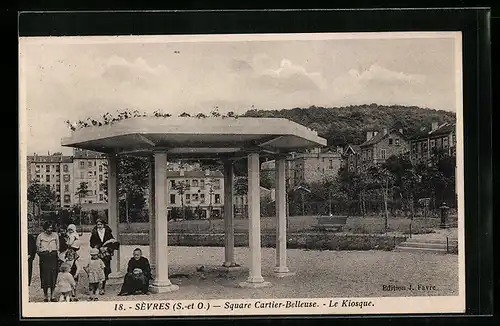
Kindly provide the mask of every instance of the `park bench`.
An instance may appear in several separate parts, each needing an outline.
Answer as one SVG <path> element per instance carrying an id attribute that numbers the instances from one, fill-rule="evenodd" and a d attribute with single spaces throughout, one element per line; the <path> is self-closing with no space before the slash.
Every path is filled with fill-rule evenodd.
<path id="1" fill-rule="evenodd" d="M 347 216 L 319 216 L 317 222 L 317 223 L 314 227 L 315 229 L 320 230 L 326 231 L 329 230 L 335 230 L 341 232 L 346 223 L 347 219 Z"/>

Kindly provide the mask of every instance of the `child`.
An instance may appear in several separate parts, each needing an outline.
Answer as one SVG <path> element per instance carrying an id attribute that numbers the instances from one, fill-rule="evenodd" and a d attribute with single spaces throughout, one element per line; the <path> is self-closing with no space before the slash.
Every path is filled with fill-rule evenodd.
<path id="1" fill-rule="evenodd" d="M 70 302 L 72 293 L 76 286 L 75 280 L 74 279 L 70 272 L 70 265 L 66 263 L 62 263 L 60 269 L 60 271 L 57 277 L 56 284 L 56 291 L 60 293 L 59 301 L 62 302 L 67 301 L 65 302 Z"/>
<path id="2" fill-rule="evenodd" d="M 96 293 L 99 288 L 100 284 L 105 280 L 104 270 L 105 266 L 102 260 L 98 258 L 99 250 L 95 248 L 90 248 L 90 254 L 91 258 L 88 264 L 84 269 L 88 275 L 89 281 L 89 286 L 91 294 L 89 300 L 97 301 L 98 299 Z"/>
<path id="3" fill-rule="evenodd" d="M 76 297 L 76 289 L 78 285 L 79 273 L 80 275 L 81 270 L 81 266 L 80 266 L 77 254 L 71 249 L 68 249 L 66 252 L 65 259 L 65 263 L 69 265 L 70 267 L 70 273 L 73 277 L 75 281 L 75 288 L 73 291 L 72 295 L 73 301 L 79 301 Z"/>

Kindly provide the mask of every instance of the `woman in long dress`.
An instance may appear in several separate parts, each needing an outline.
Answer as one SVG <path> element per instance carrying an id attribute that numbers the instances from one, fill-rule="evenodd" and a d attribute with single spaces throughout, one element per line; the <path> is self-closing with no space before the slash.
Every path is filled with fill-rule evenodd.
<path id="1" fill-rule="evenodd" d="M 103 262 L 105 266 L 104 271 L 105 276 L 105 280 L 101 284 L 101 288 L 99 292 L 100 296 L 105 293 L 106 280 L 107 281 L 111 272 L 111 261 L 114 254 L 114 251 L 118 249 L 119 245 L 118 241 L 114 237 L 110 228 L 106 225 L 104 221 L 100 219 L 98 219 L 94 228 L 91 233 L 90 242 L 90 247 L 94 248 L 99 250 L 99 257 Z"/>
<path id="2" fill-rule="evenodd" d="M 41 287 L 44 293 L 44 300 L 45 302 L 51 301 L 57 301 L 54 297 L 54 290 L 56 285 L 56 281 L 58 273 L 58 261 L 59 235 L 54 230 L 53 225 L 49 222 L 45 222 L 43 225 L 43 232 L 39 234 L 36 240 L 37 251 L 39 258 L 40 273 Z M 48 292 L 50 291 L 50 296 Z"/>

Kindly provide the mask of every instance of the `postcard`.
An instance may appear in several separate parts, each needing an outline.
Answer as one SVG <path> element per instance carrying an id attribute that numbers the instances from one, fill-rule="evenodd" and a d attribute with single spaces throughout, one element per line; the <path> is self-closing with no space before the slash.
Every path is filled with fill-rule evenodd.
<path id="1" fill-rule="evenodd" d="M 454 313 L 465 312 L 464 177 L 462 74 L 462 37 L 460 32 L 388 32 L 380 33 L 342 33 L 43 37 L 20 37 L 20 140 L 22 317 L 223 316 Z"/>

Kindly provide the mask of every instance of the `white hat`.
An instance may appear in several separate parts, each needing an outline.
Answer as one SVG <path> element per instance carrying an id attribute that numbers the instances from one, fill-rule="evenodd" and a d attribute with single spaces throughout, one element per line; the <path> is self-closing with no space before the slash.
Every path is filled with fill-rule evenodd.
<path id="1" fill-rule="evenodd" d="M 76 232 L 76 226 L 74 224 L 70 224 L 69 226 L 68 224 L 67 230 L 71 230 L 75 232 Z"/>

